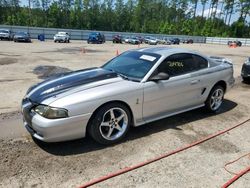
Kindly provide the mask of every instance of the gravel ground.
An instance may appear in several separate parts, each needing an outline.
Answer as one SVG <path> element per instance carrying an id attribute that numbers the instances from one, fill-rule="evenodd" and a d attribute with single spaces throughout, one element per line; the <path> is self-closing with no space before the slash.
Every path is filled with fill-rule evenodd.
<path id="1" fill-rule="evenodd" d="M 180 45 L 180 47 L 192 49 L 211 55 L 222 56 L 232 59 L 234 64 L 236 83 L 235 87 L 227 93 L 225 102 L 217 115 L 208 114 L 202 109 L 195 110 L 168 118 L 136 128 L 131 129 L 125 141 L 119 144 L 108 147 L 101 146 L 88 138 L 68 142 L 45 144 L 32 140 L 23 127 L 19 110 L 20 102 L 29 86 L 55 74 L 60 74 L 67 71 L 102 65 L 107 60 L 115 56 L 117 50 L 121 53 L 132 48 L 138 48 L 138 45 L 114 44 L 108 43 L 101 45 L 89 45 L 78 40 L 68 44 L 55 44 L 51 41 L 41 42 L 36 41 L 30 44 L 1 41 L 0 52 L 0 96 L 1 100 L 0 107 L 0 187 L 76 187 L 85 182 L 106 174 L 160 155 L 216 132 L 230 127 L 249 118 L 250 110 L 250 85 L 241 82 L 240 74 L 241 66 L 250 52 L 250 47 L 244 47 L 232 49 L 222 45 L 208 45 L 204 44 Z M 204 143 L 182 152 L 99 184 L 93 187 L 219 187 L 233 176 L 224 170 L 224 164 L 250 152 L 250 121 L 240 127 Z M 250 157 L 246 157 L 227 167 L 232 171 L 237 172 L 250 165 Z M 250 172 L 235 182 L 232 187 L 242 188 L 250 187 Z"/>

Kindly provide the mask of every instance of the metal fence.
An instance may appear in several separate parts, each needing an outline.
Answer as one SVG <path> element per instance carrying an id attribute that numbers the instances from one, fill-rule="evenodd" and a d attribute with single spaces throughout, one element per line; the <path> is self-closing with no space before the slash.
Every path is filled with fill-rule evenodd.
<path id="1" fill-rule="evenodd" d="M 206 43 L 213 44 L 222 44 L 224 45 L 228 43 L 228 41 L 241 41 L 242 45 L 245 46 L 250 46 L 250 38 L 230 38 L 214 37 L 206 37 Z"/>
<path id="2" fill-rule="evenodd" d="M 57 32 L 61 31 L 68 32 L 70 35 L 71 39 L 76 40 L 86 40 L 88 39 L 88 35 L 94 31 L 88 30 L 78 30 L 70 29 L 50 28 L 31 27 L 23 26 L 22 26 L 0 25 L 0 29 L 9 29 L 14 32 L 14 33 L 18 31 L 29 32 L 31 36 L 33 39 L 37 38 L 39 34 L 43 34 L 45 35 L 45 39 L 53 39 L 53 37 Z M 95 32 L 100 32 L 104 34 L 107 41 L 111 41 L 113 36 L 119 34 L 123 36 L 143 36 L 141 37 L 149 36 L 156 37 L 160 39 L 164 38 L 165 37 L 171 39 L 169 38 L 174 38 L 176 37 L 180 39 L 180 40 L 191 39 L 196 43 L 205 43 L 206 39 L 205 37 L 197 36 L 177 35 L 170 35 L 156 34 L 140 33 L 120 32 L 101 31 L 97 31 Z"/>
<path id="3" fill-rule="evenodd" d="M 160 39 L 164 38 L 164 37 L 169 39 L 172 38 L 178 37 L 181 41 L 187 39 L 192 39 L 196 43 L 222 44 L 225 45 L 229 41 L 237 41 L 235 40 L 241 41 L 243 46 L 250 46 L 250 39 L 248 38 L 234 38 L 206 37 L 198 36 L 176 35 L 171 35 L 155 34 L 141 33 L 119 32 L 101 31 L 97 31 L 95 32 L 100 32 L 104 34 L 107 41 L 111 41 L 113 36 L 119 34 L 123 36 L 143 36 L 141 37 L 149 36 L 156 37 Z M 86 40 L 88 39 L 88 35 L 94 31 L 88 30 L 77 30 L 71 29 L 49 28 L 31 27 L 23 26 L 22 26 L 0 25 L 0 29 L 9 29 L 13 31 L 14 33 L 18 31 L 22 31 L 29 32 L 31 36 L 33 39 L 37 38 L 39 34 L 43 34 L 45 35 L 45 39 L 53 39 L 53 37 L 57 32 L 61 31 L 68 32 L 73 40 Z"/>

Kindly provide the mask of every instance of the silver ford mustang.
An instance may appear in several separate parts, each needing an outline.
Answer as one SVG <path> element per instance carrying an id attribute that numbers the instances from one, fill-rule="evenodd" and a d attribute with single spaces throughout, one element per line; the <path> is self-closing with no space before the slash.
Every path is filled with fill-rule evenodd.
<path id="1" fill-rule="evenodd" d="M 28 131 L 37 139 L 46 142 L 53 142 L 70 140 L 85 137 L 87 133 L 95 140 L 102 144 L 112 144 L 118 142 L 125 136 L 128 131 L 130 126 L 137 126 L 163 118 L 197 108 L 205 106 L 208 111 L 215 112 L 220 108 L 226 91 L 232 87 L 234 83 L 233 72 L 233 64 L 228 60 L 215 57 L 208 57 L 195 52 L 184 49 L 172 48 L 159 47 L 155 48 L 146 48 L 128 51 L 111 60 L 99 68 L 92 68 L 69 73 L 50 79 L 31 87 L 22 102 L 22 109 L 24 124 Z"/>

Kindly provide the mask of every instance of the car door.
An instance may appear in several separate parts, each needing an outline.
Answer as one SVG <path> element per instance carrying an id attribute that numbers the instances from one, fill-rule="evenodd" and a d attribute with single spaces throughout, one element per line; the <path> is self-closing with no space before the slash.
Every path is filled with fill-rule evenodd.
<path id="1" fill-rule="evenodd" d="M 194 74 L 197 70 L 196 63 L 193 59 L 193 54 L 183 53 L 178 53 L 180 54 L 175 54 L 168 57 L 160 64 L 153 74 L 158 74 L 156 73 L 163 72 L 169 74 L 170 78 L 168 80 L 154 81 L 148 81 L 144 83 L 144 94 L 143 113 L 143 117 L 145 121 L 150 119 L 159 117 L 192 108 L 196 106 L 201 105 L 201 99 L 200 101 L 202 91 L 201 80 L 201 74 Z"/>

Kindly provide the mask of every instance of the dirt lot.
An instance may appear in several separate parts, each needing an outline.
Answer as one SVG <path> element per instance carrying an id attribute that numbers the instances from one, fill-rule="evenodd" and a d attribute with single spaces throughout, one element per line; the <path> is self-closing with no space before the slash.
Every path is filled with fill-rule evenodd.
<path id="1" fill-rule="evenodd" d="M 102 65 L 106 61 L 116 55 L 117 49 L 119 53 L 132 48 L 138 48 L 138 46 L 106 43 L 102 45 L 89 45 L 85 42 L 75 41 L 68 44 L 55 44 L 51 41 L 27 43 L 17 43 L 5 41 L 1 41 L 0 48 L 0 136 L 0 187 L 76 187 L 89 180 L 154 157 L 192 142 L 210 134 L 229 127 L 250 118 L 250 85 L 241 82 L 240 75 L 241 65 L 250 54 L 250 47 L 244 47 L 232 49 L 222 45 L 208 45 L 204 44 L 180 45 L 180 47 L 194 49 L 209 55 L 222 56 L 232 59 L 234 64 L 236 83 L 235 87 L 227 93 L 225 102 L 220 112 L 215 115 L 208 114 L 202 109 L 195 110 L 139 127 L 131 129 L 125 141 L 114 146 L 104 147 L 97 144 L 89 138 L 68 142 L 49 144 L 35 143 L 23 128 L 20 112 L 20 102 L 28 87 L 56 73 Z M 219 187 L 233 176 L 224 170 L 224 164 L 250 152 L 250 121 L 240 127 L 195 147 L 157 162 L 99 184 L 95 187 Z M 232 171 L 238 172 L 250 165 L 250 159 L 246 157 L 227 167 Z M 250 172 L 237 181 L 231 187 L 250 187 Z"/>

